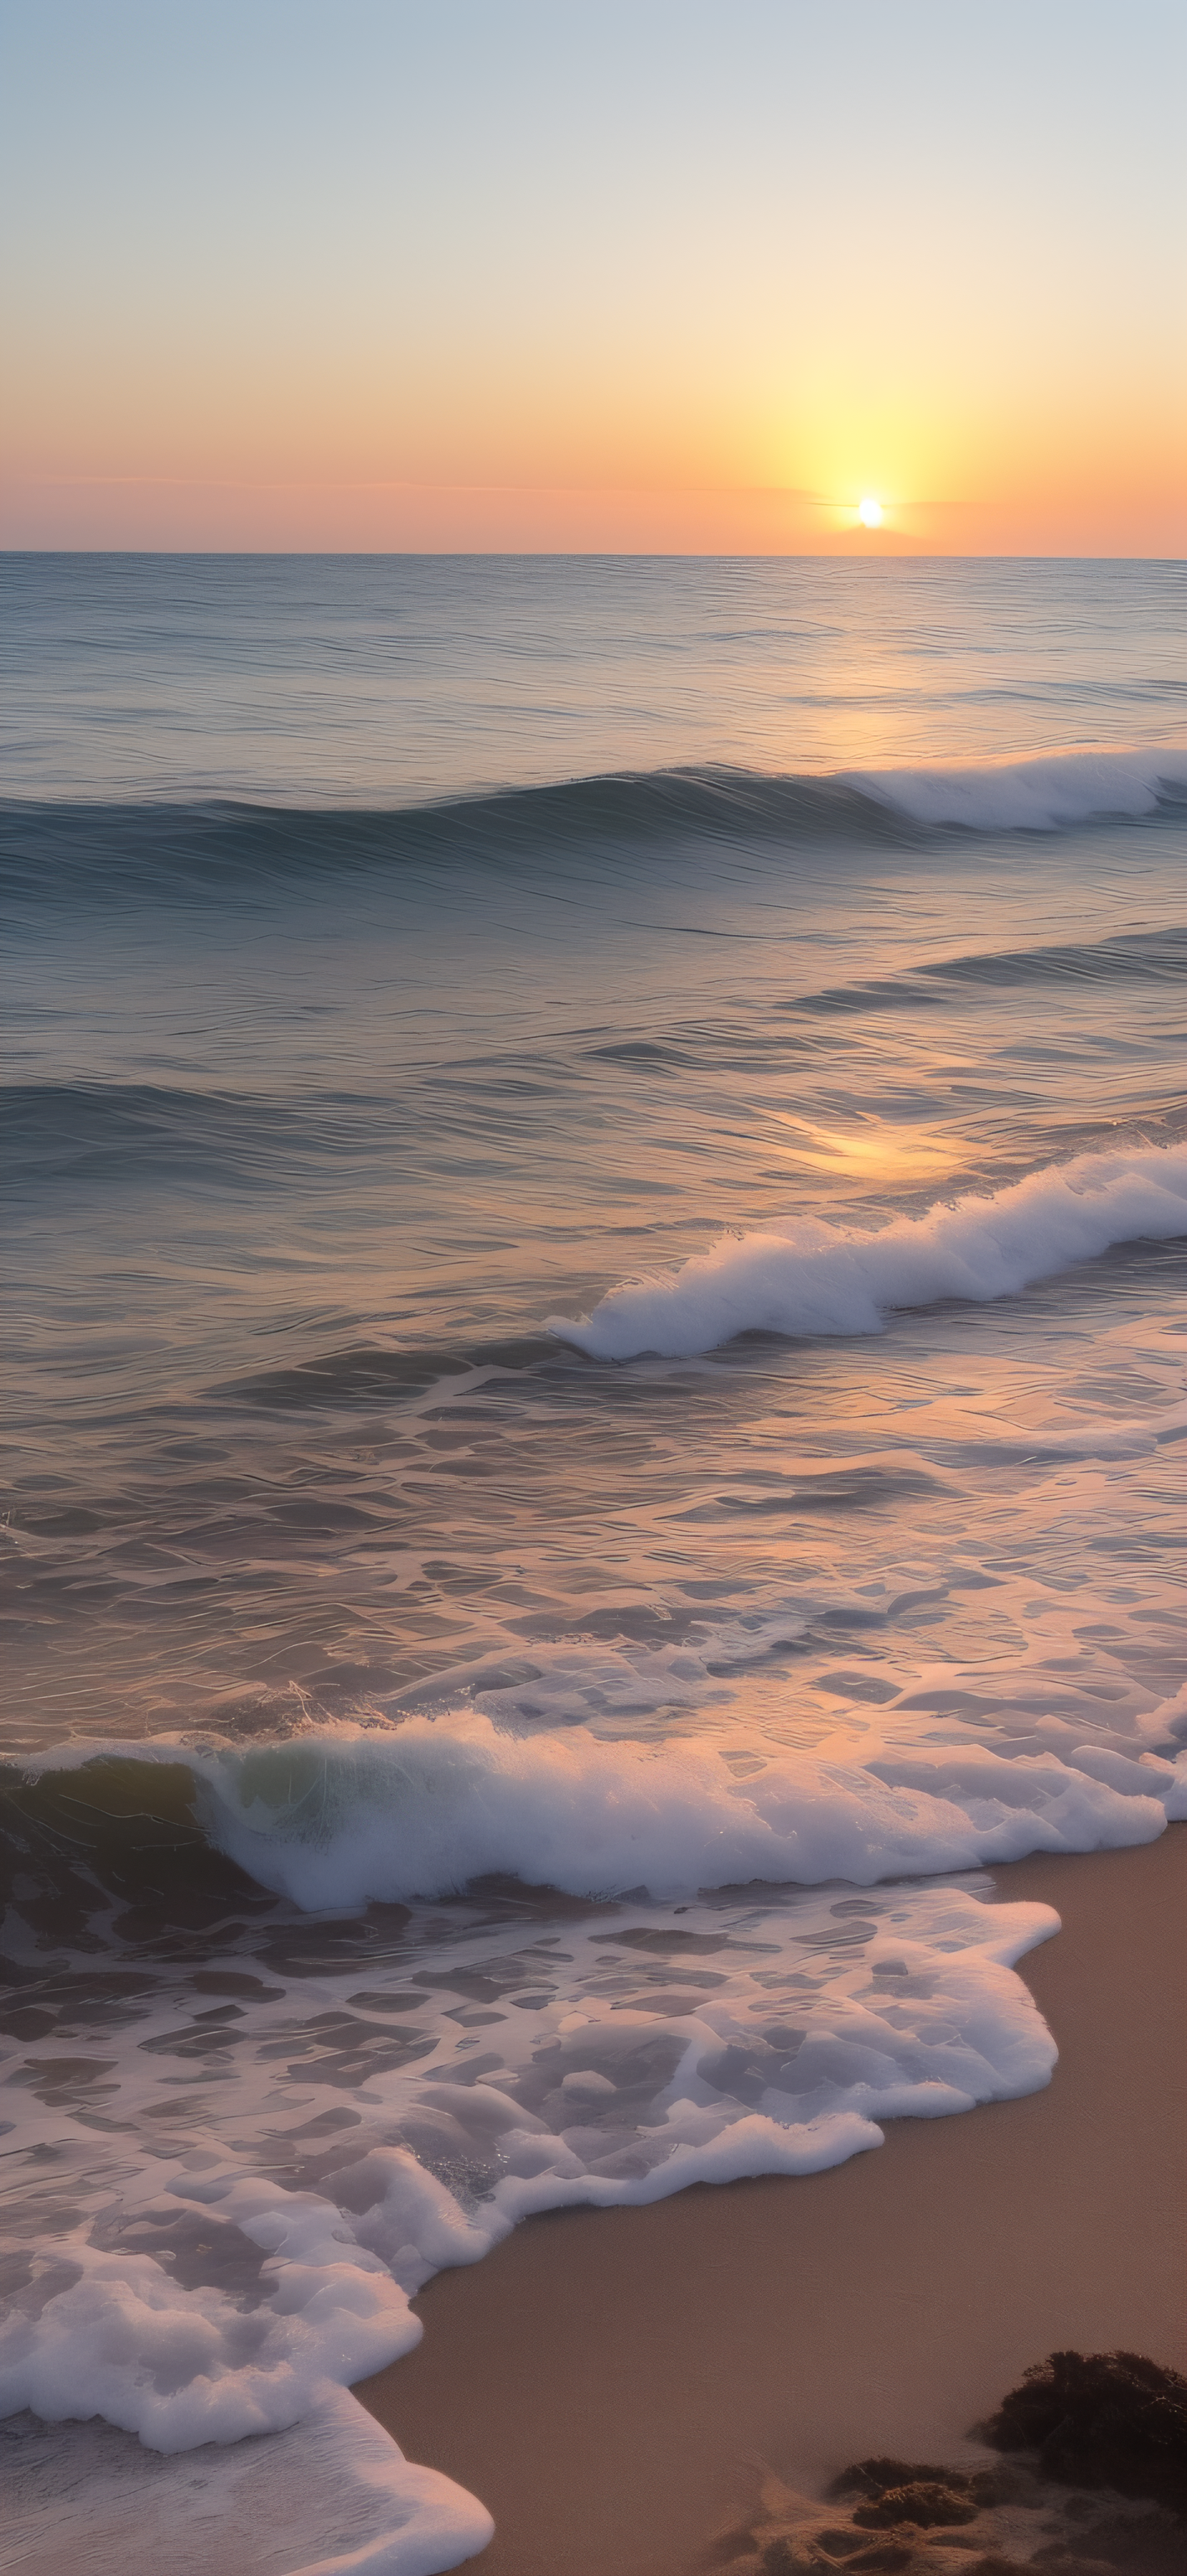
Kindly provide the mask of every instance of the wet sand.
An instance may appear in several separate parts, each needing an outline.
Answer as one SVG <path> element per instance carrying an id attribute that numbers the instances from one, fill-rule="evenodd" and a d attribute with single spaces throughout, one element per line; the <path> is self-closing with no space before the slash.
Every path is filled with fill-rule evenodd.
<path id="1" fill-rule="evenodd" d="M 994 1872 L 1002 1898 L 1043 1900 L 1061 1913 L 1064 1931 L 1020 1964 L 1062 2052 L 1050 2089 L 950 2119 L 888 2123 L 885 2146 L 826 2174 L 695 2188 L 647 2209 L 559 2212 L 530 2220 L 478 2267 L 439 2275 L 417 2302 L 427 2327 L 421 2348 L 356 2390 L 410 2456 L 444 2471 L 481 2496 L 497 2520 L 482 2576 L 689 2576 L 713 2534 L 753 2504 L 760 2457 L 791 2485 L 814 2493 L 850 2457 L 885 2451 L 959 2460 L 964 2436 L 1029 2363 L 1062 2346 L 1134 2348 L 1186 2367 L 1187 2136 L 1187 1825 L 1141 1850 L 1017 1863 Z"/>

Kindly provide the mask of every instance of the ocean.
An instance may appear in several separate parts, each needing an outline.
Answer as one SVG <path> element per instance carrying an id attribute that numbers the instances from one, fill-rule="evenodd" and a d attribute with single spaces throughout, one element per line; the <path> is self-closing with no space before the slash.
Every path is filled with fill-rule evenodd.
<path id="1" fill-rule="evenodd" d="M 1056 2048 L 1013 1963 L 1059 1927 L 1050 1908 L 996 1902 L 991 1862 L 1149 1842 L 1187 1810 L 1181 1523 L 1187 1138 L 1181 1088 L 1187 797 L 1180 568 L 1154 562 L 22 556 L 5 560 L 0 836 L 9 996 L 3 1140 L 10 1290 L 6 1551 L 3 2433 L 25 2569 L 47 2576 L 84 2537 L 93 2570 L 238 2576 L 249 2523 L 256 2571 L 432 2576 L 483 2544 L 484 2504 L 401 2454 L 345 2392 L 419 2339 L 416 2291 L 539 2209 L 652 2201 L 691 2182 L 818 2170 L 879 2146 L 886 2117 L 958 2115 L 1048 2082 Z"/>

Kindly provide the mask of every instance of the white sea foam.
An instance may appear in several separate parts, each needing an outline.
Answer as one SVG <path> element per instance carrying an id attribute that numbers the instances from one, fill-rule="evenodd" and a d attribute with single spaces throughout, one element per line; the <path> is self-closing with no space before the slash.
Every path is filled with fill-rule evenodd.
<path id="1" fill-rule="evenodd" d="M 1008 1757 L 979 1744 L 943 1757 L 873 1745 L 861 1763 L 774 1750 L 758 1773 L 738 1779 L 716 1745 L 606 1743 L 581 1724 L 530 1736 L 504 1731 L 481 1711 L 463 1709 L 441 1719 L 413 1718 L 389 1736 L 341 1726 L 328 1736 L 255 1753 L 192 1755 L 202 1783 L 210 1838 L 261 1883 L 310 1910 L 443 1895 L 493 1873 L 582 1895 L 610 1896 L 643 1886 L 656 1900 L 756 1880 L 813 1884 L 837 1877 L 864 1888 L 892 1875 L 958 1870 L 1040 1851 L 1082 1851 L 1149 1841 L 1159 1834 L 1183 1784 L 1169 1762 L 1143 1766 L 1141 1794 L 1117 1790 L 1051 1752 Z"/>
<path id="2" fill-rule="evenodd" d="M 942 763 L 843 773 L 845 782 L 927 826 L 961 825 L 973 830 L 1024 829 L 1047 831 L 1109 815 L 1136 818 L 1153 811 L 1163 796 L 1187 789 L 1187 750 L 1180 746 L 1126 748 L 1080 747 L 1021 759 L 1011 756 L 971 763 Z"/>
<path id="3" fill-rule="evenodd" d="M 1187 1233 L 1187 1147 L 1088 1154 L 1039 1172 L 990 1196 L 970 1194 L 870 1232 L 797 1217 L 759 1233 L 724 1237 L 677 1272 L 628 1282 L 610 1292 L 587 1319 L 549 1318 L 549 1331 L 595 1357 L 622 1360 L 646 1353 L 685 1358 L 717 1347 L 745 1330 L 768 1330 L 796 1336 L 877 1332 L 888 1311 L 954 1298 L 984 1302 L 1010 1294 L 1123 1242 L 1144 1238 L 1166 1240 Z"/>
<path id="4" fill-rule="evenodd" d="M 1103 1706 L 1095 1669 L 1078 1672 L 1076 1658 L 919 1666 L 911 1682 L 863 1714 L 860 1751 L 845 1720 L 811 1752 L 759 1740 L 736 1775 L 737 1729 L 727 1721 L 718 1733 L 609 1741 L 570 1715 L 581 1648 L 559 1651 L 554 1697 L 548 1669 L 526 1694 L 550 1723 L 525 1727 L 522 1687 L 491 1692 L 496 1712 L 466 1704 L 389 1723 L 361 1718 L 256 1749 L 161 1735 L 147 1744 L 62 1747 L 52 1758 L 55 1774 L 122 1752 L 146 1764 L 186 1762 L 196 1777 L 197 1810 L 210 1841 L 262 1886 L 312 1912 L 450 1896 L 493 1874 L 598 1900 L 642 1889 L 656 1902 L 756 1881 L 814 1886 L 837 1878 L 862 1888 L 894 1876 L 958 1871 L 1042 1852 L 1076 1852 L 1146 1843 L 1187 1812 L 1187 1751 L 1171 1761 L 1149 1747 L 1176 1737 L 1181 1704 L 1111 1687 Z M 944 1588 L 917 1584 L 894 1597 L 891 1612 Z M 884 1623 L 886 1607 L 860 1602 L 866 1624 Z M 603 1675 L 605 1649 L 585 1649 L 593 1677 Z M 772 1620 L 776 1635 L 794 1634 L 803 1620 Z M 986 1743 L 984 1726 L 1004 1719 L 1008 1732 Z M 706 1664 L 688 1659 L 708 1689 Z"/>
<path id="5" fill-rule="evenodd" d="M 341 2013 L 341 1983 L 317 1976 L 285 1995 L 263 1988 L 212 2034 L 204 1997 L 160 1996 L 126 2039 L 96 2051 L 109 2163 L 96 2171 L 95 2140 L 65 2132 L 62 2085 L 83 2087 L 84 2061 L 15 2089 L 10 2153 L 35 2148 L 44 2134 L 43 2092 L 54 2102 L 58 2174 L 72 2203 L 0 2337 L 0 2414 L 28 2408 L 49 2423 L 102 2416 L 163 2454 L 330 2421 L 342 2387 L 410 2349 L 422 2331 L 408 2301 L 439 2268 L 477 2261 L 527 2214 L 564 2205 L 641 2206 L 686 2187 L 763 2173 L 812 2174 L 879 2145 L 886 2116 L 940 2116 L 1037 2089 L 1049 2079 L 1055 2046 L 1012 1963 L 1059 1927 L 1048 1907 L 985 1905 L 966 1886 L 886 1888 L 870 1900 L 825 1894 L 795 1902 L 629 1909 L 526 1942 L 522 1923 L 420 1954 L 440 1963 L 423 1980 L 425 2046 L 410 2065 L 379 2067 L 349 2088 L 320 2077 L 312 2043 Z M 423 2576 L 482 2545 L 490 2526 L 481 2508 L 390 2453 L 386 2555 L 358 2561 L 377 2576 Z M 302 2188 L 261 2170 L 276 2154 L 312 2156 L 317 2180 Z M 195 2245 L 223 2275 L 213 2286 L 185 2287 L 179 2271 Z M 202 2047 L 202 2097 L 164 2068 Z M 385 1972 L 394 2010 L 407 2003 L 408 1960 Z M 501 1997 L 498 2009 L 451 2009 L 477 1986 Z M 235 2079 L 225 2111 L 218 2100 L 234 2052 Z M 117 2210 L 115 2240 L 94 2241 Z M 208 2144 L 172 2138 L 179 2123 Z"/>
<path id="6" fill-rule="evenodd" d="M 483 2550 L 493 2531 L 492 2518 L 476 2499 L 440 2473 L 409 2462 L 378 2423 L 342 2388 L 333 2388 L 294 2429 L 263 2441 L 204 2445 L 186 2458 L 184 2471 L 98 2419 L 52 2426 L 26 2415 L 4 2427 L 7 2562 L 27 2576 L 57 2576 L 75 2560 L 93 2576 L 214 2576 L 243 2576 L 247 2535 L 252 2576 L 434 2576 Z"/>
<path id="7" fill-rule="evenodd" d="M 486 1714 L 518 1720 L 544 1716 L 550 1723 L 611 1717 L 624 1721 L 732 1695 L 727 1683 L 741 1679 L 748 1667 L 802 1637 L 807 1619 L 803 1602 L 779 1602 L 726 1619 L 684 1618 L 674 1642 L 622 1640 L 597 1646 L 580 1637 L 534 1645 L 530 1655 L 524 1654 L 522 1640 L 508 1637 L 506 1652 L 447 1669 L 391 1698 L 384 1706 L 423 1708 L 427 1700 L 447 1707 L 461 1696 L 480 1705 Z"/>

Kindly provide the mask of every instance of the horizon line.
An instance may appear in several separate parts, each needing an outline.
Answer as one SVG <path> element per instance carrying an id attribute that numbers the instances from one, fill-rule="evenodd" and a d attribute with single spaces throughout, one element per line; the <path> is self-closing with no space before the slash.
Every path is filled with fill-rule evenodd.
<path id="1" fill-rule="evenodd" d="M 760 549 L 497 547 L 339 547 L 179 545 L 39 545 L 0 542 L 0 561 L 12 557 L 50 558 L 362 561 L 743 562 L 849 562 L 863 558 L 855 552 L 839 554 L 835 548 Z M 902 546 L 875 559 L 940 563 L 1007 562 L 1030 563 L 1146 563 L 1171 567 L 1187 566 L 1187 554 L 1058 551 L 990 551 L 938 553 L 932 549 Z M 881 538 L 895 530 L 851 531 L 854 546 L 873 551 Z"/>

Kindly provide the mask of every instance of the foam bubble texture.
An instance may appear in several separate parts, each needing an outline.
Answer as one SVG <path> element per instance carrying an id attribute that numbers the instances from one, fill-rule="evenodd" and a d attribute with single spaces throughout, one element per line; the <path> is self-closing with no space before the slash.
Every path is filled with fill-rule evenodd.
<path id="1" fill-rule="evenodd" d="M 0 2336 L 0 2414 L 30 2409 L 47 2423 L 102 2416 L 160 2454 L 286 2429 L 324 2414 L 338 2390 L 411 2349 L 422 2329 L 408 2302 L 438 2268 L 477 2261 L 525 2215 L 566 2204 L 642 2205 L 698 2182 L 816 2172 L 881 2143 L 880 2118 L 947 2114 L 1038 2088 L 1049 2079 L 1055 2046 L 1011 1962 L 1059 1926 L 1047 1907 L 985 1905 L 966 1887 L 911 1887 L 867 1899 L 818 1895 L 782 1902 L 637 1910 L 525 1943 L 523 1924 L 456 1942 L 442 1971 L 389 1967 L 382 1986 L 343 2011 L 340 1985 L 315 1978 L 286 1996 L 242 1977 L 245 2000 L 227 2008 L 158 1993 L 126 2038 L 69 2061 L 29 2059 L 12 2091 L 11 2155 L 38 2149 L 52 2129 L 69 2201 L 47 2233 Z M 459 2505 L 391 2456 L 388 2481 L 408 2539 L 385 2565 L 402 2575 L 454 2562 L 432 2549 L 457 2542 Z M 368 2030 L 358 2006 L 383 2017 L 396 2049 L 343 2088 L 343 2032 Z M 234 2073 L 225 2111 L 218 2086 Z"/>
<path id="2" fill-rule="evenodd" d="M 56 2576 L 76 2558 L 92 2576 L 160 2576 L 163 2568 L 212 2576 L 243 2576 L 246 2533 L 250 2535 L 251 2576 L 431 2576 L 477 2554 L 492 2536 L 492 2518 L 476 2500 L 441 2474 L 408 2462 L 380 2426 L 343 2390 L 334 2390 L 291 2432 L 264 2442 L 202 2447 L 179 2477 L 164 2459 L 103 2422 L 57 2428 L 22 2414 L 0 2428 L 5 2484 L 7 2549 L 24 2576 Z"/>

